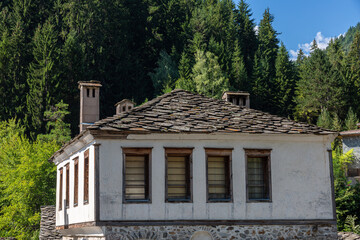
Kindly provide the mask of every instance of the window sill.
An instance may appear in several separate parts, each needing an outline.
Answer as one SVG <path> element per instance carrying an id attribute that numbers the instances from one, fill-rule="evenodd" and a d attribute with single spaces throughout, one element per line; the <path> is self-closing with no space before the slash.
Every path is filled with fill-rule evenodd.
<path id="1" fill-rule="evenodd" d="M 190 199 L 168 199 L 167 198 L 166 203 L 192 203 L 192 200 Z"/>
<path id="2" fill-rule="evenodd" d="M 208 198 L 207 203 L 228 203 L 232 202 L 232 199 L 209 199 Z"/>
<path id="3" fill-rule="evenodd" d="M 144 200 L 124 200 L 123 203 L 126 204 L 148 204 L 152 202 L 148 199 Z"/>
<path id="4" fill-rule="evenodd" d="M 252 200 L 248 199 L 247 202 L 248 203 L 269 203 L 273 201 L 270 199 L 250 199 Z"/>

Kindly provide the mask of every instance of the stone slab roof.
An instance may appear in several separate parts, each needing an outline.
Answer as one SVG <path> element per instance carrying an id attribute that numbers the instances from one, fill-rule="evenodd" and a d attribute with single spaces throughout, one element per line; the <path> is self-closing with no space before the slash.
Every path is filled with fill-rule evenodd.
<path id="1" fill-rule="evenodd" d="M 305 123 L 296 122 L 292 120 L 256 110 L 238 106 L 228 102 L 214 99 L 182 90 L 173 90 L 173 91 L 156 98 L 128 112 L 101 120 L 87 128 L 93 130 L 100 130 L 115 131 L 127 133 L 208 133 L 220 132 L 231 133 L 274 134 L 332 134 L 336 132 L 320 128 L 316 126 Z"/>
<path id="2" fill-rule="evenodd" d="M 341 134 L 339 135 L 343 137 L 354 136 L 359 136 L 360 134 L 360 129 L 354 129 L 356 130 L 351 130 L 345 131 L 338 133 Z"/>

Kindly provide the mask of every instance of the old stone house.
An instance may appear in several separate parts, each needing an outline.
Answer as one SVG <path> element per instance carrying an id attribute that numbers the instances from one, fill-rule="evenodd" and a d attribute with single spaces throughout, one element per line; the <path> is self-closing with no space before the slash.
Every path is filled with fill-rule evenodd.
<path id="1" fill-rule="evenodd" d="M 83 131 L 52 156 L 51 160 L 57 165 L 56 227 L 66 239 L 240 239 L 244 238 L 279 239 L 336 239 L 336 219 L 332 178 L 331 143 L 337 134 L 311 125 L 297 122 L 246 107 L 246 100 L 236 100 L 242 107 L 226 101 L 217 100 L 182 90 L 175 90 L 154 99 L 138 107 L 120 108 L 115 116 L 98 121 L 98 111 L 98 101 L 100 84 L 95 82 L 80 82 Z M 235 95 L 231 98 L 238 96 L 248 98 L 246 94 Z"/>

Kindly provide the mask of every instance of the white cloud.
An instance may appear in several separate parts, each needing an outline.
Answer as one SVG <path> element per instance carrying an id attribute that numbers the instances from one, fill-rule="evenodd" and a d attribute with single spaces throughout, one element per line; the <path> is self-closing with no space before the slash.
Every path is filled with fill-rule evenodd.
<path id="1" fill-rule="evenodd" d="M 295 52 L 295 50 L 291 50 L 289 51 L 291 59 L 292 61 L 296 60 L 300 48 L 301 48 L 306 56 L 308 56 L 310 53 L 311 48 L 312 44 L 312 41 L 308 43 L 298 44 L 298 48 Z M 317 44 L 319 49 L 326 49 L 326 48 L 333 37 L 325 37 L 321 32 L 317 32 L 317 33 L 314 39 L 316 40 Z M 338 37 L 343 36 L 345 35 L 340 33 Z"/>
<path id="2" fill-rule="evenodd" d="M 289 52 L 290 56 L 290 59 L 294 61 L 298 58 L 297 57 L 299 50 L 295 51 L 291 49 Z"/>
<path id="3" fill-rule="evenodd" d="M 259 27 L 257 24 L 254 28 L 255 34 L 258 35 Z"/>

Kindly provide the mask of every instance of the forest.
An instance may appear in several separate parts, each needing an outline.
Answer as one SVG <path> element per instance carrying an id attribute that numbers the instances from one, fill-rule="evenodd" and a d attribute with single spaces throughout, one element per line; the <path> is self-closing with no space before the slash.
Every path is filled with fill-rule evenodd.
<path id="1" fill-rule="evenodd" d="M 115 114 L 114 104 L 125 98 L 131 99 L 139 105 L 148 100 L 176 88 L 180 88 L 219 99 L 224 90 L 245 91 L 251 93 L 251 107 L 299 121 L 303 121 L 339 131 L 355 129 L 360 113 L 360 23 L 350 28 L 345 35 L 332 39 L 326 49 L 320 49 L 314 39 L 309 56 L 300 50 L 296 60 L 291 60 L 279 33 L 273 26 L 275 18 L 269 9 L 264 9 L 263 17 L 257 25 L 252 15 L 251 6 L 243 0 L 236 4 L 231 0 L 114 0 L 110 1 L 92 0 L 2 0 L 0 4 L 0 213 L 0 237 L 16 237 L 20 239 L 36 239 L 40 220 L 39 209 L 41 205 L 55 204 L 55 167 L 46 161 L 62 144 L 78 133 L 79 117 L 79 98 L 78 81 L 98 80 L 102 82 L 101 95 L 101 117 L 111 116 Z M 342 153 L 340 143 L 334 143 L 335 182 L 338 211 L 338 226 L 341 231 L 355 226 L 360 215 L 360 187 L 348 185 L 344 173 L 351 156 Z"/>

